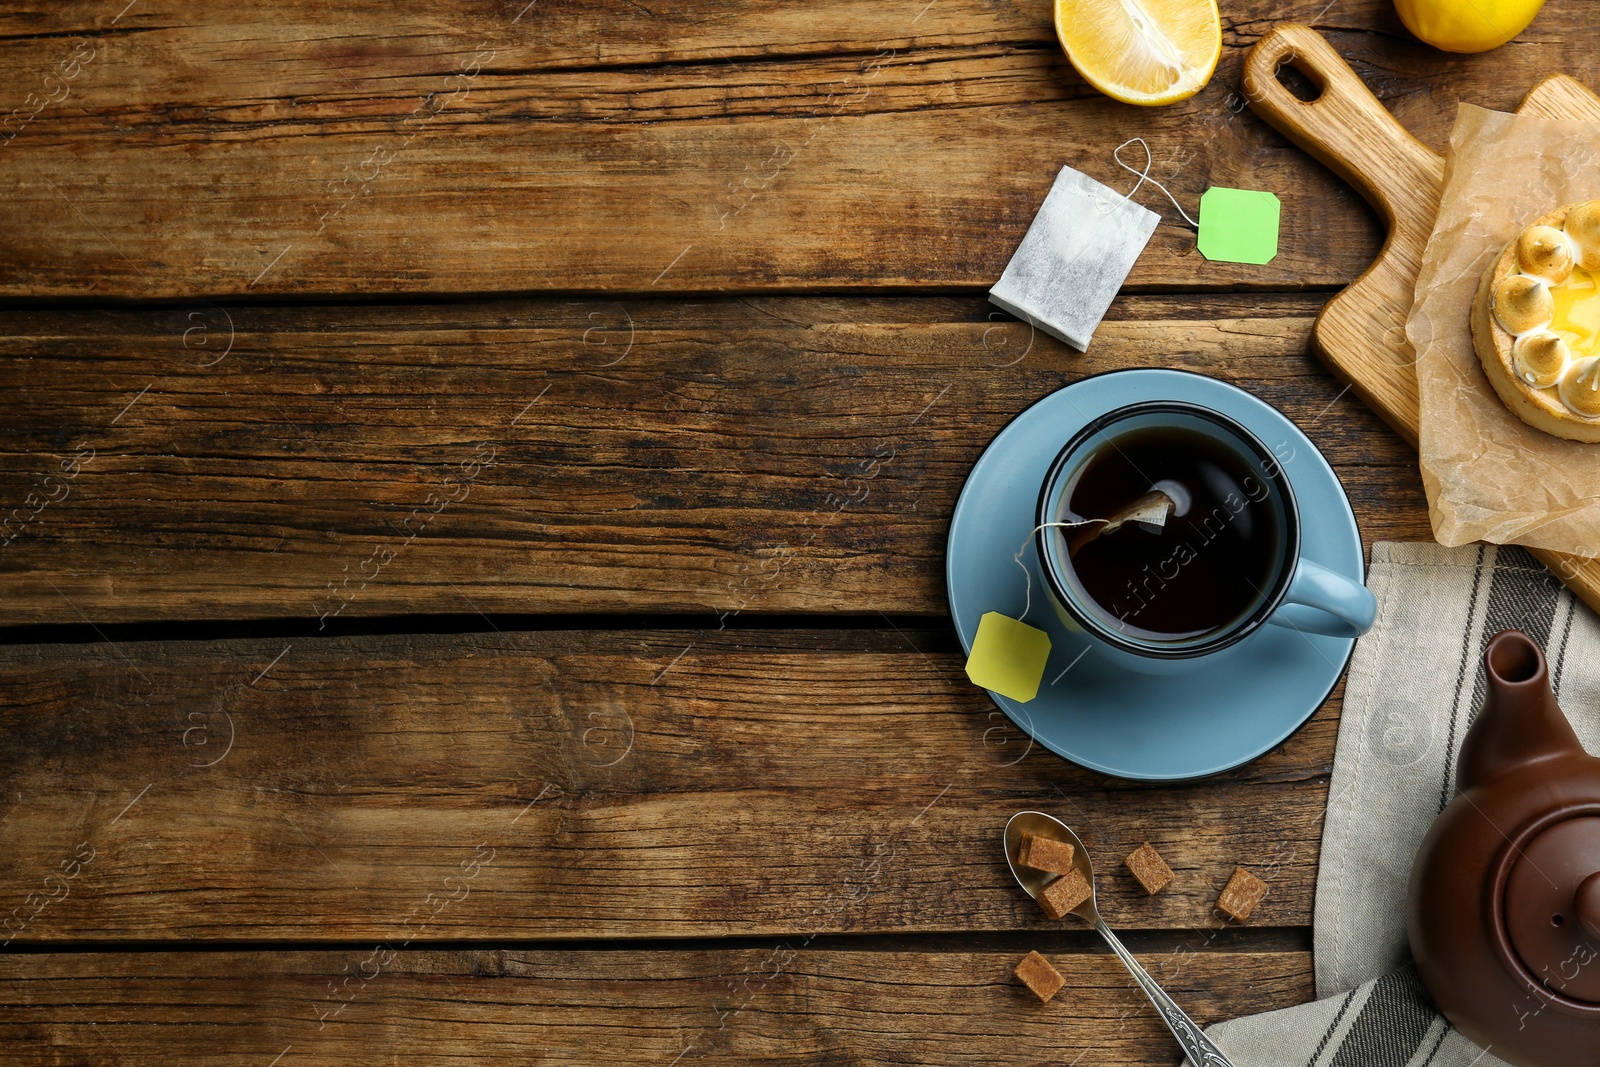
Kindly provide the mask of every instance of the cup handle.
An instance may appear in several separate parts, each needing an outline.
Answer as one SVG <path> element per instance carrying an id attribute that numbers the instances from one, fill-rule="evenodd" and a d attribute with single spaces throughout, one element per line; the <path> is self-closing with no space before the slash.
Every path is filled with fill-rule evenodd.
<path id="1" fill-rule="evenodd" d="M 1354 638 L 1366 633 L 1374 624 L 1377 608 L 1376 598 L 1367 588 L 1327 568 L 1301 557 L 1283 602 L 1267 621 L 1272 624 L 1305 632 L 1334 637 Z"/>

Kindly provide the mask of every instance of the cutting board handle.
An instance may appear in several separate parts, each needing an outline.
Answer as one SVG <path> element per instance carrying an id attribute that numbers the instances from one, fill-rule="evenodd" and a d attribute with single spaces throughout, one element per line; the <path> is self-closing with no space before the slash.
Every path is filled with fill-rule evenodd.
<path id="1" fill-rule="evenodd" d="M 1273 28 L 1251 49 L 1245 61 L 1242 80 L 1245 97 L 1253 109 L 1290 140 L 1350 183 L 1379 211 L 1390 233 L 1403 221 L 1425 236 L 1432 231 L 1442 173 L 1442 158 L 1417 140 L 1386 110 L 1347 63 L 1320 34 L 1307 25 L 1288 23 Z M 1308 102 L 1295 94 L 1278 77 L 1285 67 L 1295 68 L 1318 94 Z"/>

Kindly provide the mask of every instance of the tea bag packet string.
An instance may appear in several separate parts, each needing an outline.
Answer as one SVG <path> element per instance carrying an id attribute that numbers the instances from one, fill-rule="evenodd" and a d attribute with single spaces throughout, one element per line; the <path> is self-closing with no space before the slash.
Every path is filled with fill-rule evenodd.
<path id="1" fill-rule="evenodd" d="M 1269 192 L 1212 186 L 1200 197 L 1199 220 L 1190 216 L 1169 190 L 1149 174 L 1153 159 L 1149 146 L 1142 138 L 1131 138 L 1112 153 L 1117 164 L 1140 179 L 1124 199 L 1132 197 L 1147 179 L 1165 194 L 1182 217 L 1197 233 L 1197 249 L 1209 261 L 1262 265 L 1270 262 L 1277 253 L 1282 205 L 1277 196 Z M 1145 149 L 1147 163 L 1142 172 L 1120 159 L 1120 151 L 1136 141 Z"/>
<path id="2" fill-rule="evenodd" d="M 1020 617 L 1025 619 L 1031 609 L 1031 575 L 1022 559 L 1034 537 L 1041 529 L 1052 528 L 1080 530 L 1079 534 L 1071 539 L 1068 546 L 1069 558 L 1090 541 L 1114 532 L 1130 522 L 1146 528 L 1164 528 L 1167 520 L 1175 513 L 1182 514 L 1187 510 L 1187 501 L 1174 501 L 1174 492 L 1166 490 L 1167 483 L 1162 483 L 1123 508 L 1110 518 L 1094 518 L 1065 522 L 1047 522 L 1033 528 L 1013 558 L 1025 575 L 1025 605 Z"/>
<path id="3" fill-rule="evenodd" d="M 1135 137 L 1124 142 L 1114 150 L 1113 156 L 1118 165 L 1140 179 L 1123 199 L 1128 200 L 1148 181 L 1162 192 L 1172 203 L 1186 222 L 1198 231 L 1200 223 L 1188 214 L 1170 191 L 1156 179 L 1150 176 L 1149 172 L 1153 165 L 1153 156 L 1147 143 L 1140 137 Z M 1144 149 L 1146 156 L 1146 164 L 1143 171 L 1137 170 L 1120 159 L 1120 152 L 1133 143 L 1137 143 Z"/>
<path id="4" fill-rule="evenodd" d="M 1033 527 L 1013 557 L 1014 562 L 1022 570 L 1025 580 L 1025 599 L 1024 608 L 1017 618 L 1026 619 L 1031 610 L 1031 574 L 1022 559 L 1036 534 L 1045 528 L 1076 529 L 1095 524 L 1107 524 L 1111 520 L 1103 519 L 1089 519 L 1072 522 L 1049 522 Z"/>

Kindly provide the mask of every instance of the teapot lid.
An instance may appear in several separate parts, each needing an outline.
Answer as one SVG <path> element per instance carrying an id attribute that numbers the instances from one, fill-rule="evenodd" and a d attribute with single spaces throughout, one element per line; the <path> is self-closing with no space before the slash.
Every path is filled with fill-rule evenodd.
<path id="1" fill-rule="evenodd" d="M 1586 816 L 1566 819 L 1546 828 L 1522 848 L 1508 875 L 1503 900 L 1505 929 L 1512 950 L 1529 973 L 1556 995 L 1590 1005 L 1600 1005 L 1600 895 L 1600 817 Z"/>

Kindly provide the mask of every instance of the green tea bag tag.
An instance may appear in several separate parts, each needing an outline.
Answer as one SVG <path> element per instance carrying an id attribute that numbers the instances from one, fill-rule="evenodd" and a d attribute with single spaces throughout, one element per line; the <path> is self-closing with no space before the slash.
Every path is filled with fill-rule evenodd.
<path id="1" fill-rule="evenodd" d="M 1198 228 L 1198 249 L 1205 258 L 1212 261 L 1252 264 L 1267 264 L 1277 255 L 1281 207 L 1280 199 L 1273 193 L 1212 186 L 1201 198 Z"/>

